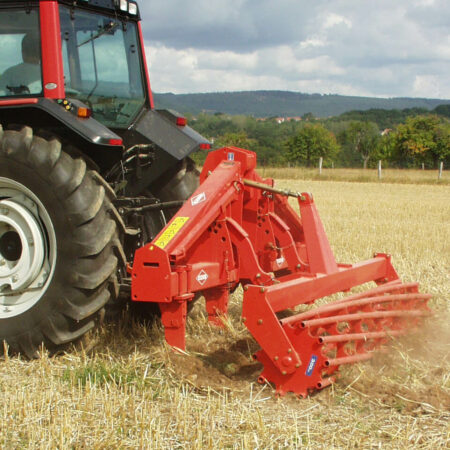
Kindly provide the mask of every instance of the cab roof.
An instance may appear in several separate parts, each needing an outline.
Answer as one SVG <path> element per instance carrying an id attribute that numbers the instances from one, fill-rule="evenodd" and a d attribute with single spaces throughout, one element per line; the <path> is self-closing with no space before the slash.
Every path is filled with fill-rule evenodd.
<path id="1" fill-rule="evenodd" d="M 125 17 L 136 20 L 140 20 L 141 18 L 138 4 L 133 0 L 57 0 L 58 3 L 65 4 L 74 8 L 79 7 L 86 9 L 91 9 L 98 12 L 101 11 L 113 13 L 120 17 Z M 37 0 L 33 1 L 27 0 L 8 0 L 4 1 L 0 1 L 0 8 L 4 8 L 17 6 L 23 3 L 28 6 L 35 5 L 44 0 Z"/>

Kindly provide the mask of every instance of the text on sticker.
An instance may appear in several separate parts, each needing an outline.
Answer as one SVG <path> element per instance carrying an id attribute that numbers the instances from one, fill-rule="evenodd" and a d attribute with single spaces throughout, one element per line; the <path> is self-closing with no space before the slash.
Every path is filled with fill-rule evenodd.
<path id="1" fill-rule="evenodd" d="M 307 368 L 306 373 L 307 376 L 311 376 L 313 372 L 315 366 L 317 362 L 318 358 L 316 355 L 312 355 L 312 356 L 309 363 Z"/>
<path id="2" fill-rule="evenodd" d="M 167 245 L 175 236 L 184 225 L 189 219 L 189 217 L 177 217 L 170 223 L 162 234 L 158 238 L 154 244 L 155 245 L 162 249 L 164 249 Z"/>

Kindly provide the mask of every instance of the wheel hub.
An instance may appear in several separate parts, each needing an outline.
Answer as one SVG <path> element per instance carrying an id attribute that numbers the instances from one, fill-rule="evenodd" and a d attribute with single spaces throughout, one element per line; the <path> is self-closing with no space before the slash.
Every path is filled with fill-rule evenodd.
<path id="1" fill-rule="evenodd" d="M 47 288 L 52 274 L 56 257 L 56 242 L 55 233 L 49 216 L 40 200 L 27 188 L 21 184 L 9 179 L 0 178 L 0 319 L 14 316 L 20 314 L 29 309 L 40 299 Z"/>
<path id="2" fill-rule="evenodd" d="M 8 231 L 0 237 L 0 257 L 2 257 L 8 261 L 17 261 L 20 257 L 22 253 L 22 245 L 21 241 L 20 236 L 17 232 L 13 231 Z"/>

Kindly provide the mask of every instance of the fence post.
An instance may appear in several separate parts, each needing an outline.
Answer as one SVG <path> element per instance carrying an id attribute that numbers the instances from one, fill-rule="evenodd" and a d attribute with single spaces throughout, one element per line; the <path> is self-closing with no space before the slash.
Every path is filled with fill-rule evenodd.
<path id="1" fill-rule="evenodd" d="M 319 175 L 323 174 L 322 173 L 323 157 L 320 157 L 319 162 Z"/>
<path id="2" fill-rule="evenodd" d="M 380 159 L 378 162 L 378 179 L 381 180 L 382 176 L 382 162 Z"/>
<path id="3" fill-rule="evenodd" d="M 439 166 L 439 170 L 438 179 L 440 180 L 442 178 L 443 168 L 443 161 L 441 161 Z"/>
<path id="4" fill-rule="evenodd" d="M 425 166 L 423 162 L 422 165 L 422 170 L 426 169 L 425 168 L 424 166 Z"/>

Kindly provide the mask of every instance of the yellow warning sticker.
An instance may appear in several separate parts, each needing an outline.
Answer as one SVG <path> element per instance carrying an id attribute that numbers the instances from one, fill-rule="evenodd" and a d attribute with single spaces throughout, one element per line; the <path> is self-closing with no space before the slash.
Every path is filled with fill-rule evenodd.
<path id="1" fill-rule="evenodd" d="M 176 217 L 173 221 L 159 237 L 154 244 L 163 250 L 168 244 L 176 235 L 179 231 L 189 219 L 189 217 Z"/>

